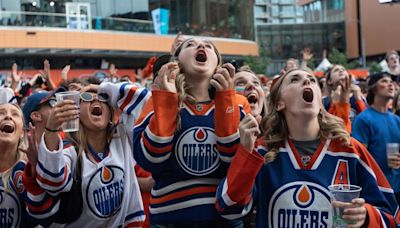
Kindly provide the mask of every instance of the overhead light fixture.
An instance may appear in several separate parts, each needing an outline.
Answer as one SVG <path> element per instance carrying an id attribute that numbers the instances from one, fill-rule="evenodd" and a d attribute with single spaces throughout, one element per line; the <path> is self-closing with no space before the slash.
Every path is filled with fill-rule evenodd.
<path id="1" fill-rule="evenodd" d="M 52 7 L 56 4 L 55 3 L 54 1 L 50 1 L 49 5 Z"/>
<path id="2" fill-rule="evenodd" d="M 32 4 L 32 6 L 36 7 L 37 4 L 36 1 L 33 1 Z"/>

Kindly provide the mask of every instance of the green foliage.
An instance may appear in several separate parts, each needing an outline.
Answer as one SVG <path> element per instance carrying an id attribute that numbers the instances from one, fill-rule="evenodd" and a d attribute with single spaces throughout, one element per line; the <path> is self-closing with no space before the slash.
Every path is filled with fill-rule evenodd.
<path id="1" fill-rule="evenodd" d="M 334 48 L 332 48 L 328 56 L 328 60 L 333 64 L 338 64 L 343 66 L 347 69 L 353 69 L 357 67 L 358 67 L 359 64 L 357 60 L 354 60 L 350 62 L 348 62 L 348 59 L 345 53 L 343 53 L 338 50 Z"/>
<path id="2" fill-rule="evenodd" d="M 378 62 L 374 61 L 372 62 L 370 62 L 367 64 L 369 69 L 369 73 L 371 74 L 378 73 L 382 71 L 382 67 L 380 66 Z"/>
<path id="3" fill-rule="evenodd" d="M 259 50 L 259 56 L 245 56 L 244 59 L 244 63 L 250 67 L 256 74 L 265 74 L 268 66 L 270 62 L 270 58 L 269 60 L 267 49 L 262 45 L 260 45 Z"/>

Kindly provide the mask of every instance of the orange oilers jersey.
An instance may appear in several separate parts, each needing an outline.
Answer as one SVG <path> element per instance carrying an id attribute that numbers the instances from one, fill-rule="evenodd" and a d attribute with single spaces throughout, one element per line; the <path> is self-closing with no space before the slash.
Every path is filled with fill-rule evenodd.
<path id="1" fill-rule="evenodd" d="M 209 102 L 195 103 L 184 102 L 182 109 L 178 110 L 178 98 L 176 94 L 164 91 L 152 91 L 152 97 L 144 108 L 141 116 L 138 120 L 133 133 L 134 141 L 133 140 L 135 158 L 142 167 L 151 172 L 156 183 L 151 193 L 152 197 L 150 201 L 150 220 L 156 224 L 172 223 L 182 221 L 200 221 L 217 219 L 218 215 L 214 207 L 215 191 L 220 179 L 226 175 L 227 169 L 239 143 L 239 122 L 250 109 L 248 102 L 244 97 L 236 94 L 233 90 L 216 92 L 215 99 Z M 179 114 L 180 125 L 178 128 L 177 119 Z"/>

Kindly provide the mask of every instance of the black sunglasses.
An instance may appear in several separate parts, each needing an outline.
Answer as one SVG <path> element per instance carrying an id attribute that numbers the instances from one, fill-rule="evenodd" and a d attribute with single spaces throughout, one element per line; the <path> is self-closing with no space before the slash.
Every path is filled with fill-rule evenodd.
<path id="1" fill-rule="evenodd" d="M 101 102 L 103 102 L 105 103 L 109 101 L 109 97 L 108 94 L 104 93 L 97 94 L 86 92 L 84 92 L 80 94 L 80 97 L 81 101 L 88 102 L 90 102 L 96 99 Z"/>

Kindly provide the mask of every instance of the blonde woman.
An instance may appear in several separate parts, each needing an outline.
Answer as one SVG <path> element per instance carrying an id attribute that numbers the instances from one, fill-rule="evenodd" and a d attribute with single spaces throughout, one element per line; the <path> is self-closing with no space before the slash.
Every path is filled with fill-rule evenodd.
<path id="1" fill-rule="evenodd" d="M 262 136 L 263 142 L 256 149 L 254 143 L 260 133 L 257 122 L 253 116 L 247 115 L 240 124 L 240 145 L 229 169 L 227 177 L 219 186 L 217 200 L 217 207 L 222 215 L 231 211 L 237 211 L 237 218 L 249 212 L 254 200 L 257 201 L 257 227 L 332 227 L 332 213 L 328 186 L 332 184 L 349 184 L 358 185 L 363 188 L 360 197 L 355 199 L 350 203 L 338 203 L 333 206 L 344 208 L 344 219 L 353 222 L 347 227 L 393 227 L 395 223 L 394 215 L 397 211 L 397 206 L 392 189 L 378 166 L 363 145 L 350 137 L 340 119 L 326 112 L 321 103 L 321 94 L 316 77 L 310 71 L 294 69 L 288 72 L 276 80 L 272 85 L 268 113 L 261 122 Z"/>
<path id="2" fill-rule="evenodd" d="M 145 217 L 141 200 L 140 192 L 134 168 L 136 163 L 133 157 L 131 145 L 123 127 L 114 127 L 113 122 L 113 108 L 107 103 L 111 100 L 107 94 L 98 91 L 99 85 L 93 85 L 81 89 L 79 111 L 74 101 L 68 100 L 57 104 L 50 114 L 40 146 L 37 169 L 37 180 L 41 187 L 54 195 L 59 196 L 63 193 L 71 193 L 68 200 L 78 205 L 74 210 L 81 210 L 80 216 L 74 221 L 68 221 L 64 226 L 69 227 L 141 227 Z M 77 118 L 81 119 L 74 146 L 64 144 L 59 135 L 60 127 L 65 121 L 72 120 Z M 137 88 L 137 90 L 118 91 L 122 93 L 130 94 L 133 102 L 136 104 L 145 103 L 146 97 L 137 98 L 132 94 L 147 94 L 146 90 Z M 81 179 L 78 190 L 72 188 L 73 180 Z M 112 87 L 111 83 L 104 83 L 108 85 Z M 79 200 L 82 204 L 79 208 Z"/>
<path id="3" fill-rule="evenodd" d="M 23 124 L 24 123 L 22 111 L 16 104 L 4 103 L 0 103 L 0 196 L 0 227 L 31 227 L 40 224 L 45 226 L 55 213 L 59 205 L 57 201 L 40 189 L 36 182 L 34 177 L 35 171 L 34 165 L 36 160 L 31 158 L 29 163 L 25 154 L 27 150 L 23 139 L 24 135 Z M 27 149 L 32 151 L 32 148 Z"/>
<path id="4" fill-rule="evenodd" d="M 220 179 L 225 175 L 239 140 L 238 128 L 240 119 L 244 116 L 244 110 L 251 111 L 244 97 L 235 94 L 233 81 L 234 67 L 230 64 L 226 64 L 221 67 L 221 59 L 217 49 L 210 41 L 192 38 L 186 40 L 177 48 L 173 57 L 173 61 L 163 66 L 158 73 L 152 92 L 152 97 L 145 107 L 135 127 L 134 132 L 135 157 L 141 167 L 151 172 L 155 181 L 150 200 L 150 222 L 153 227 L 217 227 L 225 222 L 219 216 L 214 206 L 215 192 Z M 212 90 L 210 86 L 216 90 L 214 100 Z"/>

